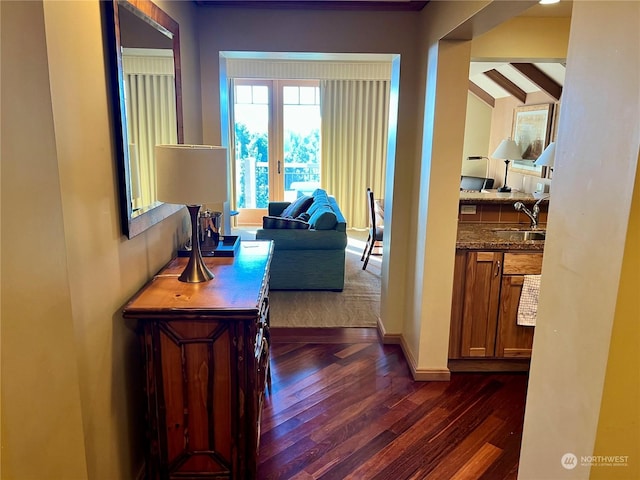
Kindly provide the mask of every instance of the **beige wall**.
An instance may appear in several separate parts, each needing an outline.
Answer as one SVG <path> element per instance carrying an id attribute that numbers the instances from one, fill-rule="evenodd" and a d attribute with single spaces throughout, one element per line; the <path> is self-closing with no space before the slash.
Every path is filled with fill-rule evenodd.
<path id="1" fill-rule="evenodd" d="M 48 77 L 43 5 L 39 2 L 2 2 L 2 42 L 2 121 L 2 240 L 2 296 L 1 300 L 2 322 L 1 396 L 2 410 L 2 479 L 86 477 L 86 466 L 78 372 L 63 220 L 63 214 Z"/>
<path id="2" fill-rule="evenodd" d="M 562 60 L 566 58 L 571 18 L 537 17 L 528 17 L 513 18 L 501 24 L 483 35 L 474 37 L 471 53 L 473 59 L 487 59 L 506 60 L 518 59 L 522 61 L 539 59 L 556 60 Z"/>
<path id="3" fill-rule="evenodd" d="M 554 176 L 554 199 L 550 207 L 538 316 L 527 400 L 519 475 L 520 479 L 588 478 L 589 466 L 579 465 L 571 470 L 564 469 L 560 461 L 564 454 L 572 453 L 579 458 L 594 454 L 604 391 L 605 401 L 602 420 L 621 424 L 625 415 L 634 415 L 634 410 L 610 414 L 612 395 L 623 395 L 619 381 L 607 375 L 607 362 L 611 357 L 623 370 L 617 373 L 631 381 L 638 364 L 619 362 L 618 354 L 629 348 L 638 349 L 637 330 L 637 282 L 635 286 L 636 307 L 626 308 L 627 294 L 618 295 L 629 286 L 628 268 L 637 268 L 637 256 L 624 254 L 625 243 L 636 227 L 637 218 L 630 222 L 630 206 L 637 174 L 640 137 L 640 101 L 638 87 L 640 83 L 640 39 L 637 26 L 640 15 L 640 2 L 574 2 L 562 112 L 559 125 Z M 610 335 L 614 326 L 624 329 L 631 320 L 635 325 L 636 340 L 630 345 Z M 612 449 L 621 447 L 603 432 L 597 450 L 608 455 L 627 455 Z M 625 445 L 632 462 L 638 462 L 638 443 Z M 613 354 L 611 347 L 620 347 L 623 351 Z M 637 416 L 626 419 L 637 422 Z M 605 391 L 605 378 L 610 381 Z"/>
<path id="4" fill-rule="evenodd" d="M 461 158 L 463 146 L 468 84 L 468 73 L 470 41 L 442 41 L 430 48 L 427 72 L 427 101 L 425 107 L 425 129 L 423 135 L 422 164 L 420 179 L 418 226 L 418 247 L 416 251 L 416 269 L 413 284 L 416 297 L 413 314 L 405 329 L 407 343 L 417 355 L 417 369 L 422 379 L 438 378 L 438 374 L 447 372 L 449 321 L 441 321 L 451 317 L 451 297 L 453 277 L 454 246 L 456 240 Z M 418 338 L 419 343 L 412 345 L 411 340 Z M 446 102 L 438 100 L 446 98 Z"/>
<path id="5" fill-rule="evenodd" d="M 630 214 L 619 287 L 606 372 L 594 451 L 594 455 L 616 455 L 629 457 L 623 461 L 629 463 L 626 468 L 619 467 L 613 468 L 601 465 L 592 467 L 590 478 L 596 480 L 620 480 L 640 478 L 640 464 L 637 455 L 640 450 L 640 348 L 640 329 L 637 322 L 640 317 L 640 305 L 638 297 L 638 291 L 640 284 L 640 198 L 640 167 L 636 171 L 634 191 Z"/>
<path id="6" fill-rule="evenodd" d="M 2 445 L 2 479 L 135 478 L 142 464 L 144 438 L 140 363 L 134 333 L 119 315 L 123 305 L 175 252 L 178 237 L 184 232 L 183 214 L 178 214 L 129 241 L 120 232 L 117 188 L 103 49 L 100 6 L 98 1 L 2 2 L 2 192 L 4 209 L 2 213 Z M 193 4 L 157 2 L 179 21 L 182 37 L 185 128 L 186 141 L 201 142 L 201 117 L 197 47 L 191 19 Z"/>
<path id="7" fill-rule="evenodd" d="M 462 162 L 462 169 L 461 174 L 471 176 L 484 177 L 488 176 L 489 159 L 474 160 L 470 161 L 465 159 L 469 156 L 488 156 L 493 109 L 488 105 L 470 92 L 467 95 L 467 106 L 465 120 L 465 127 Z"/>

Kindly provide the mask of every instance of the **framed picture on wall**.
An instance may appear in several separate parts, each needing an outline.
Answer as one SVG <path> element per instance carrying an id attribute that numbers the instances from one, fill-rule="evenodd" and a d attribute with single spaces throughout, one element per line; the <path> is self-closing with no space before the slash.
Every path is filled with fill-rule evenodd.
<path id="1" fill-rule="evenodd" d="M 514 114 L 512 132 L 512 138 L 518 145 L 522 154 L 522 160 L 514 160 L 512 168 L 521 170 L 525 173 L 542 175 L 542 167 L 535 166 L 533 162 L 537 159 L 548 144 L 550 140 L 552 122 L 553 118 L 553 104 L 542 104 L 540 105 L 528 105 L 514 108 Z"/>

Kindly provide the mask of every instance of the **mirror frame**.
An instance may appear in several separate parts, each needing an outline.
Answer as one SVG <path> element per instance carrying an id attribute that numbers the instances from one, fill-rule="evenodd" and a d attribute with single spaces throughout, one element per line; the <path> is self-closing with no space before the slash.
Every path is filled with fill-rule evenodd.
<path id="1" fill-rule="evenodd" d="M 129 158 L 127 124 L 121 44 L 119 14 L 118 10 L 119 6 L 126 8 L 161 32 L 171 34 L 173 44 L 176 102 L 177 138 L 179 144 L 184 144 L 181 78 L 179 24 L 150 0 L 111 0 L 103 2 L 105 15 L 105 40 L 106 53 L 109 60 L 109 76 L 111 91 L 112 116 L 114 124 L 114 137 L 118 179 L 122 231 L 128 238 L 132 238 L 180 210 L 184 206 L 157 202 L 139 212 L 134 212 L 132 208 L 131 177 Z"/>

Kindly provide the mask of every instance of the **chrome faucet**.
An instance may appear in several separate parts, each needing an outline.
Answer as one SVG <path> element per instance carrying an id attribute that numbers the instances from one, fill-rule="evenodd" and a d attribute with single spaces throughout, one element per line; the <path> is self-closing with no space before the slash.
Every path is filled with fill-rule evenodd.
<path id="1" fill-rule="evenodd" d="M 514 204 L 514 208 L 518 211 L 521 211 L 527 215 L 531 222 L 530 227 L 533 231 L 538 228 L 538 221 L 540 210 L 540 203 L 545 200 L 549 199 L 551 197 L 548 195 L 543 197 L 542 197 L 536 201 L 531 211 L 520 201 L 519 201 Z"/>

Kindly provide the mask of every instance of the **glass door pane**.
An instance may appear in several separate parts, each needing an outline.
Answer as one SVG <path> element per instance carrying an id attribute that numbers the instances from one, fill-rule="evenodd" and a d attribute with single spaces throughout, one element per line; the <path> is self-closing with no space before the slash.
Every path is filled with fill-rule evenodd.
<path id="1" fill-rule="evenodd" d="M 268 206 L 270 192 L 269 183 L 269 147 L 270 103 L 271 93 L 269 84 L 260 84 L 253 82 L 249 84 L 237 81 L 235 85 L 234 94 L 235 171 L 235 207 L 240 212 L 239 223 L 254 224 L 261 223 L 261 218 Z"/>
<path id="2" fill-rule="evenodd" d="M 319 82 L 306 80 L 287 81 L 283 80 L 244 80 L 236 79 L 234 85 L 234 122 L 235 170 L 234 174 L 235 190 L 234 209 L 238 210 L 237 225 L 262 225 L 262 216 L 266 215 L 269 201 L 292 201 L 300 196 L 312 193 L 320 184 L 320 125 Z"/>
<path id="3" fill-rule="evenodd" d="M 318 82 L 282 82 L 283 165 L 282 172 L 284 177 L 281 182 L 283 190 L 283 197 L 285 201 L 292 201 L 300 196 L 311 193 L 320 186 L 320 129 L 321 123 Z"/>

